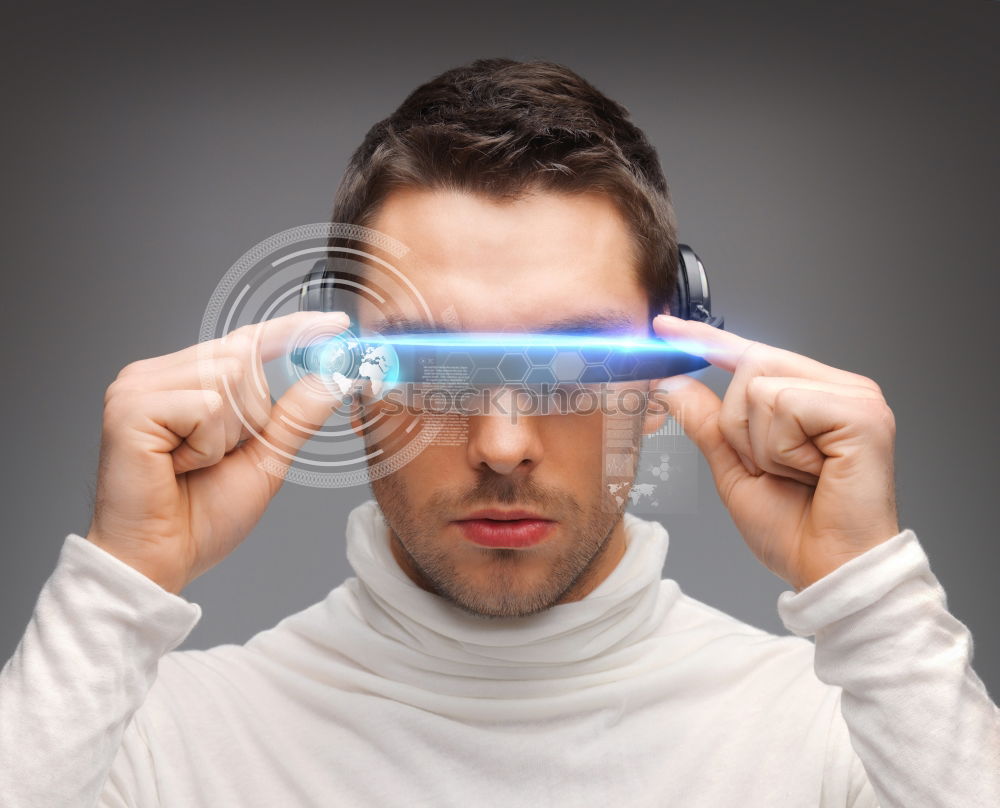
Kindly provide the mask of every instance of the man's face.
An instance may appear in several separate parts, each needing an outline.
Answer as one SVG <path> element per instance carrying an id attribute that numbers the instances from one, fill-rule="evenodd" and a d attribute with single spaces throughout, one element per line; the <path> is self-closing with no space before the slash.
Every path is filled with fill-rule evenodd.
<path id="1" fill-rule="evenodd" d="M 468 440 L 460 444 L 432 444 L 397 471 L 372 483 L 373 491 L 391 529 L 392 554 L 413 581 L 467 611 L 484 616 L 525 616 L 587 595 L 617 564 L 626 548 L 620 508 L 610 506 L 603 480 L 603 413 L 597 412 L 512 417 L 498 413 L 461 417 Z M 469 193 L 407 189 L 391 193 L 370 227 L 401 240 L 411 251 L 394 263 L 422 293 L 432 312 L 453 308 L 462 331 L 609 331 L 647 335 L 648 300 L 636 277 L 632 235 L 612 200 L 604 195 L 540 193 L 517 200 L 500 202 Z M 485 509 L 500 517 L 523 511 L 548 521 L 534 524 L 544 540 L 518 549 L 485 547 L 474 540 L 476 530 L 492 530 L 491 522 L 468 517 Z M 632 420 L 638 437 L 639 417 Z"/>

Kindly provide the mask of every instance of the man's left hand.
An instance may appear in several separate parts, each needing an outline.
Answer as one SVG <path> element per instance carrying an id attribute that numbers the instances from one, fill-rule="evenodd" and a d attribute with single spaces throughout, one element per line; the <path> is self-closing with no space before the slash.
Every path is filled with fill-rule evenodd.
<path id="1" fill-rule="evenodd" d="M 800 590 L 869 549 L 900 533 L 895 498 L 893 455 L 895 434 L 895 419 L 877 384 L 864 376 L 830 367 L 804 356 L 749 340 L 703 323 L 662 316 L 653 320 L 654 332 L 734 375 L 722 401 L 708 386 L 688 376 L 677 376 L 660 382 L 670 411 L 707 459 L 721 497 L 750 549 L 770 570 Z"/>

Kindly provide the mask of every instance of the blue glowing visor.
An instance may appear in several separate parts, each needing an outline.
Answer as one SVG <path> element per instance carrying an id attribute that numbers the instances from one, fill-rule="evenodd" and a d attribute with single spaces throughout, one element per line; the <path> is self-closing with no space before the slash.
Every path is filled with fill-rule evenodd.
<path id="1" fill-rule="evenodd" d="M 699 356 L 683 351 L 699 347 L 655 338 L 555 334 L 443 332 L 369 336 L 363 339 L 348 331 L 292 351 L 291 360 L 311 374 L 351 379 L 371 378 L 373 373 L 389 385 L 399 382 L 482 385 L 593 384 L 664 378 L 705 368 L 710 364 Z"/>

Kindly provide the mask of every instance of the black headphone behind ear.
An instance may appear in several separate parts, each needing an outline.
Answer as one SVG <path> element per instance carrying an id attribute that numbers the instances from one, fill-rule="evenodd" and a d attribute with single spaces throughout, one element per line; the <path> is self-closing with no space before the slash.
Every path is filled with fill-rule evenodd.
<path id="1" fill-rule="evenodd" d="M 724 328 L 724 317 L 712 315 L 711 300 L 708 278 L 703 264 L 692 248 L 684 244 L 678 244 L 678 270 L 676 290 L 669 302 L 670 313 L 682 319 L 702 321 L 718 328 Z"/>
<path id="2" fill-rule="evenodd" d="M 670 313 L 682 319 L 702 321 L 718 328 L 724 328 L 724 317 L 712 315 L 710 291 L 706 272 L 703 264 L 694 251 L 688 245 L 678 244 L 678 271 L 676 289 L 669 303 Z M 322 259 L 315 263 L 303 282 L 299 298 L 299 309 L 305 311 L 329 311 L 346 310 L 352 314 L 348 307 L 338 304 L 335 292 L 337 280 L 334 272 L 330 269 L 326 260 Z"/>
<path id="3" fill-rule="evenodd" d="M 327 259 L 322 259 L 315 262 L 303 281 L 299 296 L 299 311 L 338 311 L 335 295 L 335 282 L 334 273 L 328 269 Z"/>

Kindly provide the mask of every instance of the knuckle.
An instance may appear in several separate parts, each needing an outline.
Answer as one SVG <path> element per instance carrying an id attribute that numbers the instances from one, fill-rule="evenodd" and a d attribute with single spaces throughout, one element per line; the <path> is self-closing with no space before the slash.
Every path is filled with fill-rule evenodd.
<path id="1" fill-rule="evenodd" d="M 752 342 L 743 352 L 737 361 L 737 365 L 741 365 L 752 368 L 756 368 L 759 363 L 761 354 L 764 347 L 760 342 Z"/>
<path id="2" fill-rule="evenodd" d="M 194 345 L 195 351 L 198 361 L 210 361 L 223 353 L 221 339 L 214 339 L 199 342 Z"/>
<path id="3" fill-rule="evenodd" d="M 224 404 L 224 400 L 221 394 L 215 390 L 204 390 L 202 393 L 203 406 L 207 414 L 210 418 L 221 418 L 223 414 Z"/>
<path id="4" fill-rule="evenodd" d="M 106 398 L 102 416 L 102 426 L 104 431 L 114 431 L 117 426 L 121 425 L 134 410 L 135 405 L 134 396 L 119 393 Z"/>
<path id="5" fill-rule="evenodd" d="M 225 448 L 219 440 L 212 440 L 204 444 L 194 445 L 189 442 L 185 442 L 185 451 L 194 462 L 195 467 L 205 468 L 216 464 L 222 460 L 225 455 Z"/>
<path id="6" fill-rule="evenodd" d="M 208 455 L 208 465 L 214 465 L 222 461 L 226 454 L 226 450 L 224 445 L 218 443 L 213 444 L 212 448 Z"/>
<path id="7" fill-rule="evenodd" d="M 204 457 L 207 465 L 214 465 L 222 460 L 226 453 L 226 448 L 223 441 L 217 439 L 209 442 L 201 453 Z"/>
<path id="8" fill-rule="evenodd" d="M 104 406 L 107 407 L 112 400 L 119 396 L 130 387 L 123 377 L 120 376 L 110 383 L 105 391 L 104 398 Z"/>
<path id="9" fill-rule="evenodd" d="M 232 356 L 227 356 L 220 361 L 218 367 L 218 372 L 220 376 L 225 376 L 230 381 L 238 385 L 242 383 L 246 376 L 246 370 L 244 362 L 237 358 Z"/>
<path id="10" fill-rule="evenodd" d="M 746 437 L 748 433 L 748 422 L 737 417 L 733 414 L 724 412 L 720 414 L 718 421 L 718 427 L 724 438 L 732 445 L 738 448 L 746 446 L 747 442 Z"/>
<path id="11" fill-rule="evenodd" d="M 243 364 L 236 357 L 227 355 L 214 358 L 207 358 L 199 359 L 197 363 L 197 374 L 200 390 L 220 392 L 225 389 L 223 382 L 231 390 L 238 387 L 242 384 L 244 376 Z"/>
<path id="12" fill-rule="evenodd" d="M 892 410 L 884 400 L 872 398 L 862 401 L 864 416 L 872 432 L 890 437 L 895 435 L 896 427 L 895 416 Z"/>
<path id="13" fill-rule="evenodd" d="M 890 434 L 894 435 L 896 431 L 896 421 L 895 416 L 891 408 L 883 401 L 879 401 L 878 414 L 879 421 L 884 430 Z"/>
<path id="14" fill-rule="evenodd" d="M 228 334 L 222 338 L 225 349 L 228 355 L 236 357 L 248 354 L 253 344 L 251 333 L 245 329 L 248 327 L 242 327 Z"/>
<path id="15" fill-rule="evenodd" d="M 148 368 L 148 360 L 144 359 L 140 359 L 129 363 L 122 368 L 117 375 L 116 380 L 127 378 L 143 372 Z"/>
<path id="16" fill-rule="evenodd" d="M 883 394 L 880 385 L 872 379 L 860 374 L 853 374 L 854 381 L 857 386 L 865 387 L 875 392 L 881 397 Z"/>
<path id="17" fill-rule="evenodd" d="M 775 409 L 781 408 L 784 409 L 790 405 L 792 397 L 797 394 L 796 388 L 784 387 L 776 392 L 774 400 Z"/>
<path id="18" fill-rule="evenodd" d="M 746 382 L 746 393 L 749 398 L 757 398 L 763 393 L 768 385 L 767 377 L 759 375 L 754 375 Z"/>

